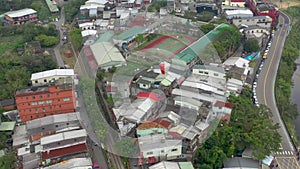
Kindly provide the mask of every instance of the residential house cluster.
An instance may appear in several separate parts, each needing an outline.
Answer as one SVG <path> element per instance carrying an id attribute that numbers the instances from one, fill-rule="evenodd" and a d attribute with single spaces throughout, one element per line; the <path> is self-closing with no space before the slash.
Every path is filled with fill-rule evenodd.
<path id="1" fill-rule="evenodd" d="M 11 11 L 4 13 L 4 17 L 3 22 L 2 24 L 6 26 L 12 26 L 17 25 L 24 24 L 28 22 L 30 22 L 37 23 L 38 21 L 37 11 L 34 10 L 29 8 L 19 10 Z"/>
<path id="2" fill-rule="evenodd" d="M 262 2 L 258 2 L 250 0 L 245 1 L 235 0 L 227 0 L 222 3 L 222 10 L 229 21 L 240 29 L 240 32 L 244 35 L 245 39 L 255 38 L 259 41 L 260 46 L 265 46 L 264 42 L 268 39 L 270 34 L 277 19 L 277 9 L 273 5 Z M 247 7 L 244 5 L 247 4 Z"/>
<path id="3" fill-rule="evenodd" d="M 3 114 L 10 119 L 18 121 L 18 125 L 14 122 L 3 122 L 0 126 L 1 132 L 10 132 L 12 145 L 18 160 L 14 163 L 14 167 L 21 169 L 44 168 L 71 168 L 80 167 L 91 168 L 94 164 L 89 154 L 87 132 L 83 127 L 80 112 L 75 111 L 78 105 L 76 100 L 77 96 L 76 92 L 76 88 L 78 81 L 73 69 L 54 69 L 32 74 L 27 88 L 16 89 L 15 94 L 15 103 L 18 111 L 11 111 Z"/>
<path id="4" fill-rule="evenodd" d="M 208 130 L 211 124 L 217 120 L 221 120 L 224 123 L 229 123 L 231 112 L 234 106 L 232 103 L 227 102 L 227 97 L 231 94 L 239 95 L 242 90 L 249 72 L 249 61 L 239 57 L 231 57 L 222 64 L 218 63 L 204 65 L 201 60 L 200 54 L 203 49 L 204 42 L 200 39 L 184 49 L 173 57 L 169 62 L 164 61 L 157 65 L 153 65 L 148 69 L 140 71 L 129 81 L 130 99 L 123 100 L 112 108 L 115 119 L 120 131 L 121 136 L 136 136 L 140 153 L 138 164 L 141 165 L 148 163 L 156 163 L 160 161 L 171 160 L 191 160 L 192 155 L 202 142 L 207 138 Z M 114 91 L 118 92 L 118 87 L 113 85 L 114 82 L 106 82 L 110 88 L 114 87 Z"/>

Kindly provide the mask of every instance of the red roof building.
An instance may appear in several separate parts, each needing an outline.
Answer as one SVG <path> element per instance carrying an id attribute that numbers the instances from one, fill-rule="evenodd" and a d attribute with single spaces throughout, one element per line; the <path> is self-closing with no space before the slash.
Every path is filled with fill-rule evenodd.
<path id="1" fill-rule="evenodd" d="M 61 148 L 53 150 L 42 152 L 42 160 L 48 159 L 61 157 L 63 156 L 70 155 L 78 153 L 86 152 L 87 150 L 87 145 L 85 143 L 81 143 L 83 144 L 80 144 L 72 146 Z"/>
<path id="2" fill-rule="evenodd" d="M 76 107 L 75 94 L 73 83 L 73 78 L 63 78 L 56 81 L 47 85 L 41 86 L 33 86 L 28 88 L 18 89 L 15 92 L 15 98 L 17 107 L 21 121 L 24 122 L 51 115 L 75 112 Z"/>
<path id="3" fill-rule="evenodd" d="M 149 98 L 156 102 L 157 102 L 163 99 L 164 98 L 166 97 L 162 96 L 159 96 L 161 95 L 151 92 L 139 92 L 136 97 L 137 97 L 137 99 L 145 98 Z"/>

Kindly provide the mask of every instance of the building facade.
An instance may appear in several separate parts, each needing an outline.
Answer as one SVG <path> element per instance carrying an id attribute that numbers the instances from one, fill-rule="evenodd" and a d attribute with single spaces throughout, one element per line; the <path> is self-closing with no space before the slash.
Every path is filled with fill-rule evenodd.
<path id="1" fill-rule="evenodd" d="M 35 86 L 27 88 L 19 89 L 15 90 L 15 98 L 17 107 L 21 121 L 24 122 L 51 115 L 66 113 L 75 112 L 76 107 L 75 94 L 73 83 L 73 78 L 62 78 L 64 79 L 59 79 L 54 82 L 44 86 Z"/>
<path id="2" fill-rule="evenodd" d="M 28 22 L 32 22 L 37 23 L 38 21 L 37 11 L 36 11 L 32 9 L 27 8 L 23 9 L 15 11 L 11 11 L 4 14 L 4 21 L 3 21 L 5 26 L 12 26 L 17 25 L 24 24 Z"/>

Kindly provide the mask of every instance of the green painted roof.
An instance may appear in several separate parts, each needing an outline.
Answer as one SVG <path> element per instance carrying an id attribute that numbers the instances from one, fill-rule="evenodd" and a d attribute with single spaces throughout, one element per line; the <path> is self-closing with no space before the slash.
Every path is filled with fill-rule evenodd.
<path id="1" fill-rule="evenodd" d="M 96 41 L 95 43 L 106 42 L 108 42 L 112 39 L 113 35 L 113 34 L 109 32 L 105 32 L 104 34 L 100 35 L 100 36 Z"/>
<path id="2" fill-rule="evenodd" d="M 193 53 L 191 53 L 183 52 L 178 54 L 173 58 L 182 60 L 187 63 L 188 63 L 194 59 L 195 57 L 199 57 Z"/>
<path id="3" fill-rule="evenodd" d="M 135 37 L 135 36 L 139 34 L 144 33 L 144 32 L 146 29 L 146 27 L 140 26 L 135 26 L 123 32 L 115 37 L 115 39 L 120 40 L 121 40 L 125 41 Z"/>
<path id="4" fill-rule="evenodd" d="M 166 79 L 162 80 L 161 83 L 162 85 L 166 86 L 166 87 L 171 85 L 171 82 Z"/>
<path id="5" fill-rule="evenodd" d="M 194 169 L 194 168 L 191 162 L 179 162 L 180 169 Z"/>
<path id="6" fill-rule="evenodd" d="M 13 131 L 15 126 L 16 122 L 1 122 L 0 127 L 0 131 Z"/>
<path id="7" fill-rule="evenodd" d="M 57 6 L 53 4 L 50 0 L 45 0 L 50 11 L 51 12 L 58 12 L 59 10 Z"/>
<path id="8" fill-rule="evenodd" d="M 208 33 L 207 34 L 196 41 L 188 47 L 175 56 L 175 59 L 177 55 L 187 54 L 192 55 L 192 56 L 187 57 L 191 59 L 197 57 L 203 52 L 204 52 L 205 47 L 215 39 L 219 32 L 219 30 L 225 27 L 226 27 L 230 26 L 226 24 L 221 24 L 214 29 Z M 186 58 L 182 57 L 183 60 L 185 61 Z M 181 58 L 181 56 L 178 57 Z"/>

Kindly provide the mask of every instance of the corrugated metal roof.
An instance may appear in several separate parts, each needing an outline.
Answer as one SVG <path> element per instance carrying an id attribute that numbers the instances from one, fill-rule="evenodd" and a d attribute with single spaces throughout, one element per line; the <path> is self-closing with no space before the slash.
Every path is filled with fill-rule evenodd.
<path id="1" fill-rule="evenodd" d="M 125 41 L 132 39 L 137 35 L 140 34 L 144 33 L 147 29 L 146 27 L 140 26 L 135 26 L 123 32 L 115 37 L 115 39 Z"/>
<path id="2" fill-rule="evenodd" d="M 26 8 L 24 9 L 13 11 L 6 12 L 5 15 L 9 15 L 8 16 L 13 18 L 15 17 L 19 17 L 32 14 L 36 13 L 38 12 L 34 10 L 29 8 Z"/>
<path id="3" fill-rule="evenodd" d="M 192 68 L 194 69 L 209 70 L 221 73 L 224 73 L 225 75 L 225 71 L 224 68 L 216 66 L 210 65 L 196 65 Z"/>
<path id="4" fill-rule="evenodd" d="M 90 46 L 91 49 L 93 53 L 95 59 L 99 67 L 109 63 L 114 62 L 121 64 L 119 63 L 124 63 L 126 62 L 121 53 L 112 43 L 108 42 L 99 42 L 101 43 L 96 43 Z"/>
<path id="5" fill-rule="evenodd" d="M 41 145 L 44 145 L 57 142 L 61 141 L 66 140 L 82 137 L 86 137 L 87 135 L 86 130 L 84 129 L 80 129 L 82 130 L 67 131 L 69 132 L 60 133 L 44 137 L 41 138 Z"/>
<path id="6" fill-rule="evenodd" d="M 51 12 L 59 12 L 59 10 L 57 6 L 53 4 L 54 3 L 50 0 L 45 0 L 50 11 Z"/>
<path id="7" fill-rule="evenodd" d="M 149 167 L 149 169 L 181 169 L 178 164 L 177 162 L 161 161 L 163 162 L 160 162 Z"/>
<path id="8" fill-rule="evenodd" d="M 113 34 L 109 32 L 105 32 L 104 34 L 100 35 L 100 36 L 96 41 L 95 43 L 106 42 L 112 41 L 111 40 L 113 36 Z"/>
<path id="9" fill-rule="evenodd" d="M 91 158 L 75 158 L 61 162 L 57 164 L 52 165 L 44 168 L 45 169 L 59 169 L 57 168 L 66 169 L 76 168 L 81 167 L 79 168 L 85 167 L 85 168 L 89 167 L 91 169 L 92 167 L 92 162 Z"/>
<path id="10" fill-rule="evenodd" d="M 74 76 L 74 69 L 52 69 L 54 70 L 49 70 L 41 72 L 35 73 L 34 73 L 31 75 L 31 79 L 32 81 L 44 78 L 47 78 L 53 76 Z"/>
<path id="11" fill-rule="evenodd" d="M 0 127 L 0 131 L 13 131 L 15 127 L 16 122 L 1 122 Z"/>

